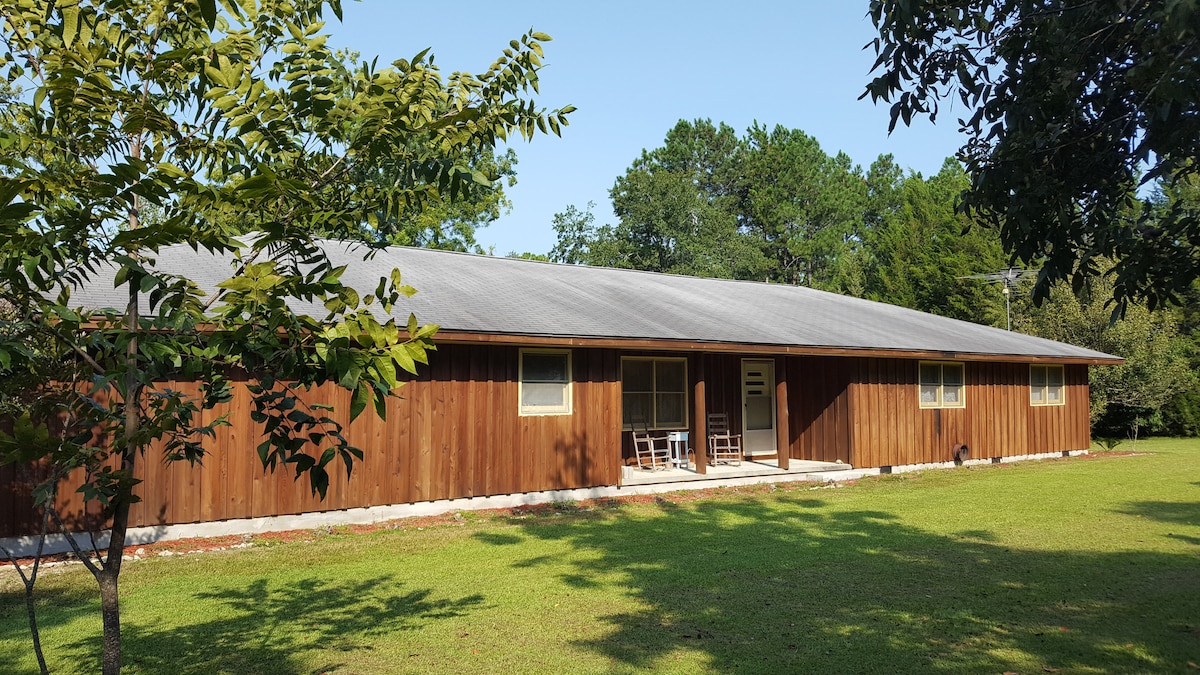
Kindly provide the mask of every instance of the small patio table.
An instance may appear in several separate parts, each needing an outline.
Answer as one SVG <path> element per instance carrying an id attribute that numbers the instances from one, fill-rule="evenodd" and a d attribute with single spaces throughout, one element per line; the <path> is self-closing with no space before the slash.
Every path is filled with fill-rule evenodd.
<path id="1" fill-rule="evenodd" d="M 668 438 L 671 455 L 671 461 L 677 468 L 687 468 L 689 464 L 687 443 L 689 439 L 689 432 L 683 431 L 668 432 Z"/>

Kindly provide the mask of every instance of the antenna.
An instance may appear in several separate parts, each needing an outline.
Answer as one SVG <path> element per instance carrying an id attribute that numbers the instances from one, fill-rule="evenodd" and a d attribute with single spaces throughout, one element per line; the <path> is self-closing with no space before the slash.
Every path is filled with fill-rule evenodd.
<path id="1" fill-rule="evenodd" d="M 1015 267 L 990 273 L 971 275 L 956 277 L 960 279 L 972 279 L 981 280 L 987 283 L 997 284 L 1001 285 L 1001 291 L 1005 299 L 1006 313 L 1006 327 L 1011 332 L 1011 302 L 1010 298 L 1012 289 L 1016 287 L 1021 279 L 1033 277 L 1038 274 L 1038 270 L 1028 270 Z"/>

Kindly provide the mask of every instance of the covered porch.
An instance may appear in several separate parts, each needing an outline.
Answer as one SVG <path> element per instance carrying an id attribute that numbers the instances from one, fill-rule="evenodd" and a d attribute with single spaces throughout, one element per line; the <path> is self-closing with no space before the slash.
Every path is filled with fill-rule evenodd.
<path id="1" fill-rule="evenodd" d="M 838 474 L 853 470 L 849 464 L 842 463 L 792 459 L 781 468 L 777 459 L 747 459 L 736 465 L 721 464 L 705 467 L 706 472 L 700 472 L 695 462 L 690 462 L 687 467 L 672 467 L 664 469 L 645 469 L 634 466 L 622 467 L 621 486 L 633 486 L 678 483 L 689 484 L 706 481 L 716 481 L 743 478 L 766 478 L 783 481 L 798 480 L 809 480 L 820 482 L 838 479 Z"/>
<path id="2" fill-rule="evenodd" d="M 785 355 L 732 350 L 706 353 L 628 352 L 621 354 L 622 452 L 621 485 L 639 485 L 725 478 L 793 475 L 852 469 L 848 396 L 849 373 L 844 364 L 828 357 Z M 671 468 L 648 470 L 634 444 L 635 433 L 647 436 L 676 438 L 671 445 Z M 727 432 L 738 437 L 741 451 L 734 462 L 713 445 L 712 434 Z M 679 468 L 680 447 L 690 450 L 687 468 Z M 711 429 L 714 413 L 724 425 Z"/>

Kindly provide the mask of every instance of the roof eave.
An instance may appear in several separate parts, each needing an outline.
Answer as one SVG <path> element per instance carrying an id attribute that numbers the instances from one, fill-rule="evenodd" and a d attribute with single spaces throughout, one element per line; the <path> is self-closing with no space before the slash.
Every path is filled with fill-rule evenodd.
<path id="1" fill-rule="evenodd" d="M 843 356 L 949 360 L 994 362 L 1050 363 L 1096 365 L 1118 365 L 1125 362 L 1121 357 L 1094 357 L 1059 355 L 1041 355 L 985 353 L 933 350 L 864 348 L 839 346 L 737 343 L 647 338 L 496 333 L 443 329 L 434 336 L 435 343 L 456 344 L 488 344 L 512 346 L 614 348 L 633 350 L 708 353 L 737 353 L 761 355 Z"/>

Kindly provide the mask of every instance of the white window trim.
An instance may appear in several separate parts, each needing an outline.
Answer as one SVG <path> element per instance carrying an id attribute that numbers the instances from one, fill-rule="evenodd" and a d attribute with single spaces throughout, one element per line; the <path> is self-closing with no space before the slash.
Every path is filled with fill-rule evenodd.
<path id="1" fill-rule="evenodd" d="M 918 401 L 920 409 L 961 409 L 966 407 L 966 370 L 964 362 L 950 361 L 933 361 L 925 360 L 918 362 L 917 384 L 918 388 Z M 943 401 L 944 377 L 940 369 L 939 374 L 938 397 L 936 402 L 928 402 L 921 401 L 920 390 L 923 385 L 921 378 L 921 367 L 927 365 L 936 365 L 942 368 L 946 366 L 957 366 L 962 372 L 961 392 L 958 403 L 947 404 Z"/>
<path id="2" fill-rule="evenodd" d="M 1064 406 L 1066 403 L 1066 394 L 1065 369 L 1063 365 L 1059 364 L 1030 364 L 1029 372 L 1030 378 L 1030 395 L 1029 399 L 1031 407 L 1043 407 Z M 1033 370 L 1036 368 L 1043 368 L 1047 370 L 1046 385 L 1042 388 L 1043 400 L 1039 402 L 1034 401 L 1032 395 L 1034 389 L 1033 380 Z M 1060 374 L 1061 384 L 1058 401 L 1049 401 L 1049 373 L 1052 369 L 1057 370 Z"/>
<path id="3" fill-rule="evenodd" d="M 688 359 L 684 357 L 622 356 L 621 361 L 622 369 L 621 373 L 622 387 L 622 405 L 624 394 L 624 364 L 628 361 L 639 361 L 664 362 L 671 361 L 683 363 L 683 371 L 684 419 L 684 426 L 657 426 L 656 420 L 647 420 L 647 430 L 688 430 L 691 420 L 691 394 L 689 387 Z M 654 379 L 655 389 L 651 392 L 651 401 L 652 407 L 656 405 L 657 386 Z M 624 411 L 622 408 L 622 429 L 626 431 L 631 430 L 631 425 L 624 423 Z"/>
<path id="4" fill-rule="evenodd" d="M 572 350 L 530 348 L 523 348 L 519 350 L 518 365 L 518 415 L 522 417 L 529 416 L 560 416 L 573 414 L 573 373 Z M 523 405 L 524 371 L 524 358 L 526 353 L 551 354 L 566 355 L 566 374 L 564 406 L 527 406 Z"/>

